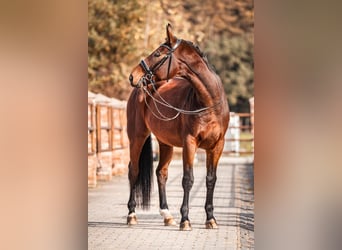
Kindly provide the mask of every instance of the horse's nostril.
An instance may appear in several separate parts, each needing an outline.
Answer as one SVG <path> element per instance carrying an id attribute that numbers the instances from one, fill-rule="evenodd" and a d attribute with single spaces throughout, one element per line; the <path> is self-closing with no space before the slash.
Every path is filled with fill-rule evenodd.
<path id="1" fill-rule="evenodd" d="M 129 79 L 129 80 L 132 84 L 133 81 L 133 77 L 132 74 L 130 74 Z"/>

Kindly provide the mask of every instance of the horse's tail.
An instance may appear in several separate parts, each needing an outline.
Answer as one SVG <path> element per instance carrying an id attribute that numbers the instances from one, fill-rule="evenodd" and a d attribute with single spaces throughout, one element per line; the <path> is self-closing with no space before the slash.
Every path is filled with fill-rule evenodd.
<path id="1" fill-rule="evenodd" d="M 138 177 L 135 188 L 137 189 L 135 191 L 137 204 L 143 208 L 144 209 L 148 209 L 150 205 L 150 196 L 152 188 L 153 180 L 153 157 L 152 144 L 151 135 L 147 137 L 147 138 L 142 149 L 139 160 L 139 172 Z"/>

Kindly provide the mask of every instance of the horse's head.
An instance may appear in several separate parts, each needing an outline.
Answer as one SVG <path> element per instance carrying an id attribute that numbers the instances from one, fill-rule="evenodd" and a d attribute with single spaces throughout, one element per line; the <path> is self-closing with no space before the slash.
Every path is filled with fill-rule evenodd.
<path id="1" fill-rule="evenodd" d="M 184 62 L 191 64 L 191 60 L 199 60 L 194 56 L 194 52 L 197 55 L 201 55 L 199 50 L 190 42 L 180 39 L 173 35 L 170 23 L 166 27 L 166 42 L 162 44 L 146 58 L 140 61 L 140 63 L 134 68 L 129 77 L 129 80 L 132 86 L 136 87 L 142 84 L 146 85 L 152 81 L 168 80 L 176 75 L 181 75 L 183 71 L 184 67 Z"/>

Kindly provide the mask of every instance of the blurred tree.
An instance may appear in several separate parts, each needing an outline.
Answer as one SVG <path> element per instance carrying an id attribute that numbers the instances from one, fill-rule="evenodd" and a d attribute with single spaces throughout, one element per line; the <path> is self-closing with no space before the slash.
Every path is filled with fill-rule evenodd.
<path id="1" fill-rule="evenodd" d="M 248 103 L 248 98 L 253 97 L 254 87 L 254 73 L 253 46 L 248 40 L 241 36 L 237 36 L 230 39 L 224 39 L 224 33 L 218 41 L 210 41 L 208 44 L 208 58 L 213 64 L 221 78 L 232 109 L 233 110 L 241 112 L 247 112 L 245 104 L 242 108 L 240 104 L 244 102 Z"/>
<path id="2" fill-rule="evenodd" d="M 160 0 L 164 11 L 177 25 L 182 24 L 184 36 L 189 36 L 189 39 L 199 44 L 203 51 L 207 54 L 209 61 L 214 67 L 222 79 L 231 109 L 234 111 L 244 112 L 248 111 L 248 99 L 253 96 L 254 88 L 254 68 L 253 49 L 254 41 L 253 37 L 254 23 L 253 0 L 237 0 L 233 1 L 229 0 L 214 1 L 210 0 L 199 0 L 175 1 Z M 178 23 L 179 18 L 184 21 Z M 174 16 L 173 13 L 181 13 Z"/>
<path id="3" fill-rule="evenodd" d="M 109 96 L 121 98 L 125 98 L 129 91 L 127 84 L 127 76 L 130 70 L 127 64 L 137 61 L 136 52 L 138 48 L 139 40 L 143 40 L 143 25 L 141 17 L 144 13 L 141 1 L 133 0 L 129 1 L 121 0 L 112 1 L 108 0 L 90 0 L 88 3 L 89 7 L 88 16 L 89 21 L 88 28 L 88 67 L 89 89 L 95 92 L 101 92 Z"/>
<path id="4" fill-rule="evenodd" d="M 248 98 L 253 96 L 254 70 L 253 50 L 254 8 L 252 0 L 223 0 L 219 1 L 205 0 L 147 0 L 143 1 L 133 0 L 128 1 L 120 0 L 89 0 L 89 18 L 88 37 L 89 41 L 88 64 L 89 90 L 96 92 L 101 92 L 109 96 L 126 99 L 131 89 L 127 79 L 132 68 L 138 63 L 141 58 L 145 57 L 165 40 L 165 25 L 169 22 L 173 25 L 174 31 L 178 37 L 195 42 L 199 45 L 202 51 L 206 53 L 210 61 L 220 76 L 225 88 L 231 108 L 235 111 L 245 111 Z"/>

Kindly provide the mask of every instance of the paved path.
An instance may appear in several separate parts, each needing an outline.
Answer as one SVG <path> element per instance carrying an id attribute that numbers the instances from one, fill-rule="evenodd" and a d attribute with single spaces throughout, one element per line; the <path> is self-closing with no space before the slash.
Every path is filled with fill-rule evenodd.
<path id="1" fill-rule="evenodd" d="M 204 225 L 206 218 L 204 207 L 206 190 L 205 179 L 205 166 L 203 162 L 196 163 L 194 169 L 195 182 L 190 194 L 190 209 L 189 216 L 192 226 L 192 231 L 179 231 L 179 224 L 175 227 L 163 227 L 163 219 L 159 214 L 157 183 L 154 175 L 154 189 L 151 200 L 151 210 L 145 211 L 137 207 L 136 211 L 139 224 L 133 227 L 126 226 L 127 205 L 129 190 L 127 175 L 113 177 L 111 182 L 100 182 L 97 188 L 88 190 L 88 249 L 166 249 L 254 249 L 254 177 L 252 164 L 233 164 L 223 158 L 220 162 L 218 170 L 218 177 L 214 197 L 214 212 L 219 228 L 215 230 L 207 230 Z M 179 161 L 172 161 L 169 170 L 169 179 L 167 183 L 167 197 L 170 210 L 178 224 L 180 221 L 180 209 L 183 193 L 181 184 L 182 176 L 182 166 Z"/>

